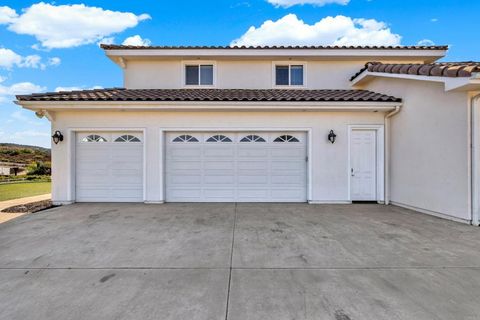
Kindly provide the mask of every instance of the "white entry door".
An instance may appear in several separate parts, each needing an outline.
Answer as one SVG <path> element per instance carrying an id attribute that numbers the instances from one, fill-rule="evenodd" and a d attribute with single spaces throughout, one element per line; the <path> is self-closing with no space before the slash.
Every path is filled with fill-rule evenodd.
<path id="1" fill-rule="evenodd" d="M 76 202 L 143 202 L 143 137 L 141 132 L 78 132 L 76 136 L 75 167 L 76 171 L 75 184 Z"/>
<path id="2" fill-rule="evenodd" d="M 306 134 L 302 132 L 222 132 L 171 132 L 166 135 L 166 200 L 170 202 L 303 202 L 307 200 L 306 191 L 307 187 L 306 176 L 307 169 L 306 154 Z"/>
<path id="3" fill-rule="evenodd" d="M 355 129 L 351 131 L 350 142 L 350 161 L 351 201 L 373 201 L 377 200 L 376 192 L 377 186 L 377 166 L 376 155 L 377 149 L 376 130 L 369 130 Z"/>

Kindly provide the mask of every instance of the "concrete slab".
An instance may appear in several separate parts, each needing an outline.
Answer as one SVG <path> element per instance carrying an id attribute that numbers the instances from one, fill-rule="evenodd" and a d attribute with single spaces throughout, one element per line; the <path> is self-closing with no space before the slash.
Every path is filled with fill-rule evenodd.
<path id="1" fill-rule="evenodd" d="M 478 319 L 480 290 L 480 229 L 390 206 L 372 205 L 240 204 L 175 204 L 155 205 L 133 204 L 75 204 L 20 217 L 0 225 L 0 319 L 37 319 L 41 320 L 86 319 L 273 319 L 322 319 L 345 320 L 382 319 Z"/>
<path id="2" fill-rule="evenodd" d="M 456 319 L 471 320 L 478 319 L 480 312 L 478 297 L 480 293 L 480 269 L 411 269 L 389 269 L 316 270 L 233 270 L 228 315 L 229 320 L 288 320 L 292 319 L 313 320 L 370 320 L 375 319 L 410 320 L 449 320 Z"/>
<path id="3" fill-rule="evenodd" d="M 234 204 L 219 204 L 193 205 L 183 204 L 161 205 L 127 204 L 75 204 L 21 217 L 15 220 L 0 225 L 0 267 L 31 268 L 35 267 L 80 268 L 146 267 L 169 268 L 226 268 L 230 266 L 231 246 L 234 212 Z"/>
<path id="4" fill-rule="evenodd" d="M 354 205 L 263 204 L 238 204 L 237 211 L 233 263 L 233 268 L 315 268 L 374 267 L 461 266 L 480 266 L 480 256 L 478 252 L 480 245 L 480 230 L 470 226 L 433 217 L 396 207 L 364 204 Z"/>
<path id="5" fill-rule="evenodd" d="M 224 320 L 225 316 L 229 271 L 225 270 L 103 270 L 86 269 L 82 270 L 64 270 L 44 269 L 40 270 L 0 270 L 0 319 L 18 320 L 33 319 L 57 320 L 104 319 L 143 319 L 141 320 L 158 319 Z"/>

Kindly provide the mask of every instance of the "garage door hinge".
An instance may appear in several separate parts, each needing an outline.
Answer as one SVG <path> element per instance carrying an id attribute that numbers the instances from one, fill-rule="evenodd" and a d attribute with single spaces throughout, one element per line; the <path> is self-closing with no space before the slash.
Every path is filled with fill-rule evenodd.
<path id="1" fill-rule="evenodd" d="M 308 162 L 308 156 L 306 156 L 305 159 L 306 162 Z"/>

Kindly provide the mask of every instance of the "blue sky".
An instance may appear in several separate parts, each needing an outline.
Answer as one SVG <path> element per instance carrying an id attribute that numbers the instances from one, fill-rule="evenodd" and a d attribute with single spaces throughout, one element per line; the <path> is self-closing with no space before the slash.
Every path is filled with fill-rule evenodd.
<path id="1" fill-rule="evenodd" d="M 478 13 L 480 9 L 480 1 L 459 0 L 267 0 L 181 1 L 163 1 L 159 0 L 129 1 L 40 2 L 3 0 L 0 6 L 0 142 L 12 142 L 50 147 L 50 125 L 46 119 L 37 119 L 33 113 L 22 109 L 11 102 L 14 94 L 36 91 L 52 91 L 63 88 L 117 87 L 122 85 L 122 71 L 106 58 L 98 46 L 98 42 L 168 45 L 288 44 L 390 44 L 413 45 L 420 43 L 452 46 L 445 60 L 452 61 L 480 60 L 480 42 L 476 40 L 479 27 Z"/>

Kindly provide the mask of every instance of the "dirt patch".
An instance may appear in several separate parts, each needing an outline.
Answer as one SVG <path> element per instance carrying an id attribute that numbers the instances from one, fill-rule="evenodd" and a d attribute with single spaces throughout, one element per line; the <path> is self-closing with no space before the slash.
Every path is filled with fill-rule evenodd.
<path id="1" fill-rule="evenodd" d="M 44 201 L 39 201 L 26 204 L 19 205 L 10 207 L 3 210 L 0 212 L 11 213 L 32 213 L 47 209 L 54 207 L 51 201 L 52 200 L 42 200 Z"/>

